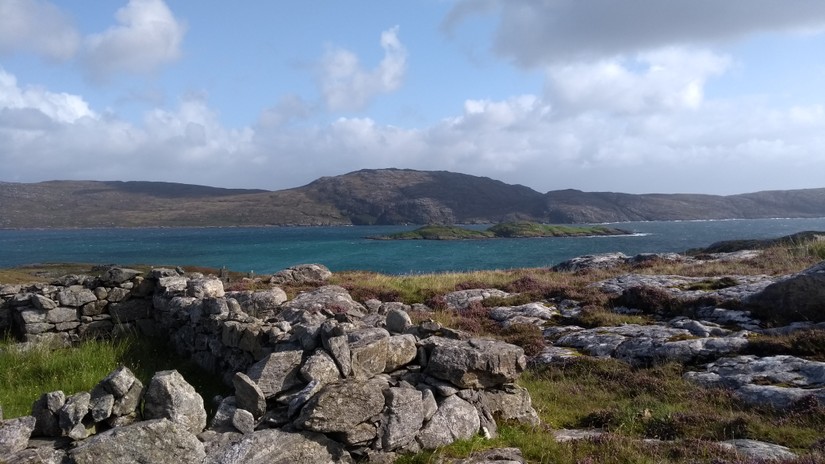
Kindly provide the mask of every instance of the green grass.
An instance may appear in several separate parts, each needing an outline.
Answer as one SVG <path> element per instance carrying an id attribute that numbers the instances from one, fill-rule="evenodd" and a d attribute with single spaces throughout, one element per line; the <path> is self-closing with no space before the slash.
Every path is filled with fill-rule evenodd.
<path id="1" fill-rule="evenodd" d="M 0 404 L 3 408 L 4 417 L 11 418 L 30 414 L 32 403 L 46 392 L 61 390 L 68 395 L 91 389 L 117 367 L 125 364 L 146 386 L 156 371 L 177 369 L 184 377 L 204 398 L 207 411 L 211 413 L 211 398 L 217 394 L 225 394 L 229 391 L 215 376 L 204 372 L 191 362 L 176 355 L 165 342 L 150 339 L 124 338 L 116 340 L 89 340 L 70 348 L 54 349 L 39 347 L 26 351 L 16 350 L 13 342 L 6 340 L 0 342 Z"/>

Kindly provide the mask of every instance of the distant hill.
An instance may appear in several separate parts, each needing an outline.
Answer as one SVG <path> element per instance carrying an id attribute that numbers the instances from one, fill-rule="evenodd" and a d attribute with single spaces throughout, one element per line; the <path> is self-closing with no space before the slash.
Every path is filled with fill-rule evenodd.
<path id="1" fill-rule="evenodd" d="M 633 194 L 563 190 L 541 193 L 524 186 L 507 184 L 493 179 L 443 171 L 381 169 L 359 171 L 339 176 L 321 178 L 303 187 L 278 191 L 227 189 L 172 183 L 148 182 L 55 181 L 36 183 L 0 183 L 0 228 L 132 227 L 299 225 L 499 223 L 522 220 L 557 224 L 653 220 L 686 220 L 785 217 L 825 217 L 825 188 L 787 191 L 769 191 L 729 196 L 678 194 Z"/>

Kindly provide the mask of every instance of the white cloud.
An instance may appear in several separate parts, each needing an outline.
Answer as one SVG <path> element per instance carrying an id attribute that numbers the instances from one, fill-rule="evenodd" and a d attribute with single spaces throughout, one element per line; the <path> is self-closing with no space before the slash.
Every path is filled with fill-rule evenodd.
<path id="1" fill-rule="evenodd" d="M 321 60 L 319 82 L 326 104 L 332 111 L 356 111 L 365 108 L 376 95 L 396 91 L 402 84 L 406 69 L 407 51 L 398 38 L 398 25 L 381 33 L 380 45 L 384 51 L 384 57 L 377 67 L 368 71 L 363 69 L 358 56 L 349 50 L 338 48 L 330 49 Z"/>
<path id="2" fill-rule="evenodd" d="M 791 4 L 769 0 L 702 0 L 680 1 L 644 0 L 547 0 L 543 1 L 523 0 L 464 0 L 457 3 L 445 20 L 444 26 L 449 32 L 466 17 L 476 14 L 485 14 L 498 7 L 499 21 L 493 47 L 498 54 L 524 66 L 534 66 L 565 61 L 590 60 L 656 49 L 671 45 L 702 44 L 735 39 L 755 33 L 778 31 L 821 32 L 825 27 L 825 2 L 818 0 L 798 0 Z"/>
<path id="3" fill-rule="evenodd" d="M 40 112 L 50 120 L 59 123 L 73 123 L 83 117 L 96 117 L 95 113 L 91 111 L 87 102 L 80 96 L 64 93 L 54 93 L 38 87 L 19 88 L 16 77 L 0 68 L 0 108 L 7 110 L 29 110 L 29 115 L 33 111 Z"/>
<path id="4" fill-rule="evenodd" d="M 703 89 L 708 78 L 723 73 L 730 65 L 731 59 L 708 51 L 671 47 L 664 49 L 642 53 L 632 60 L 618 58 L 606 59 L 594 62 L 559 64 L 548 67 L 546 89 L 549 99 L 565 111 L 576 112 L 592 110 L 625 113 L 635 113 L 664 110 L 697 109 L 703 101 Z"/>
<path id="5" fill-rule="evenodd" d="M 63 61 L 70 59 L 74 56 L 80 44 L 80 36 L 69 18 L 53 4 L 44 0 L 0 0 L 0 53 L 10 53 L 20 50 L 27 50 L 41 55 L 49 59 Z"/>
<path id="6" fill-rule="evenodd" d="M 105 79 L 116 73 L 144 73 L 153 71 L 163 65 L 177 60 L 181 54 L 180 47 L 187 27 L 176 18 L 163 0 L 129 0 L 128 4 L 117 11 L 116 16 L 119 25 L 111 27 L 102 33 L 90 35 L 86 38 L 84 62 L 91 76 L 97 79 Z"/>

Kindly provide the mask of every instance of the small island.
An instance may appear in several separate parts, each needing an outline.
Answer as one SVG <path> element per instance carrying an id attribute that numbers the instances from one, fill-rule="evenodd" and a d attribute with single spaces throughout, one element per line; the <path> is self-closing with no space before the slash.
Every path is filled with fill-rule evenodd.
<path id="1" fill-rule="evenodd" d="M 631 231 L 603 226 L 567 226 L 551 225 L 529 222 L 509 222 L 495 225 L 483 231 L 469 229 L 457 226 L 447 225 L 427 225 L 411 231 L 403 232 L 380 236 L 373 236 L 367 238 L 379 240 L 470 240 L 500 238 L 570 237 L 629 235 L 633 233 Z"/>

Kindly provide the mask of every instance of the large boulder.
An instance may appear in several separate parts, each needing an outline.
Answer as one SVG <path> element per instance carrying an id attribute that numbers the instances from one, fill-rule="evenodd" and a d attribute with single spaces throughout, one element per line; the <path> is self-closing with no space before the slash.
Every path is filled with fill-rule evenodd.
<path id="1" fill-rule="evenodd" d="M 4 456 L 24 450 L 35 427 L 36 419 L 32 416 L 25 416 L 19 418 L 1 421 L 0 419 L 0 461 Z"/>
<path id="2" fill-rule="evenodd" d="M 379 414 L 384 408 L 385 401 L 382 391 L 386 384 L 378 380 L 349 380 L 326 385 L 306 403 L 295 423 L 299 428 L 324 433 L 343 433 Z"/>
<path id="3" fill-rule="evenodd" d="M 206 426 L 206 414 L 202 397 L 194 389 L 175 369 L 156 373 L 147 386 L 144 398 L 144 418 L 149 419 L 159 419 L 164 418 L 181 425 L 191 433 L 196 434 L 201 432 Z"/>
<path id="4" fill-rule="evenodd" d="M 141 272 L 133 269 L 115 267 L 109 269 L 100 276 L 100 280 L 103 285 L 110 286 L 116 286 L 128 281 L 141 274 Z"/>
<path id="5" fill-rule="evenodd" d="M 454 394 L 443 401 L 435 414 L 420 432 L 417 439 L 421 446 L 426 449 L 433 449 L 447 445 L 457 440 L 469 439 L 476 435 L 480 428 L 480 420 L 476 407 Z"/>
<path id="6" fill-rule="evenodd" d="M 185 426 L 163 419 L 155 419 L 109 430 L 80 442 L 77 447 L 69 452 L 69 457 L 77 464 L 201 464 L 205 458 L 204 445 Z"/>
<path id="7" fill-rule="evenodd" d="M 389 332 L 381 328 L 366 328 L 347 333 L 350 354 L 351 358 L 351 371 L 354 378 L 367 379 L 377 374 L 384 372 L 386 366 L 388 350 Z"/>
<path id="8" fill-rule="evenodd" d="M 444 296 L 444 301 L 449 309 L 459 310 L 468 308 L 473 303 L 482 301 L 489 298 L 506 298 L 511 294 L 498 289 L 469 289 L 467 290 L 461 290 L 449 293 Z"/>
<path id="9" fill-rule="evenodd" d="M 293 299 L 283 304 L 278 317 L 293 324 L 298 323 L 322 323 L 329 317 L 338 314 L 348 314 L 357 317 L 361 317 L 366 313 L 366 308 L 352 299 L 351 295 L 343 287 L 332 285 L 327 285 L 312 291 L 301 293 Z"/>
<path id="10" fill-rule="evenodd" d="M 299 375 L 302 359 L 303 351 L 297 350 L 272 353 L 249 367 L 246 373 L 251 380 L 255 382 L 264 394 L 266 398 L 271 398 L 281 392 L 301 385 L 301 381 Z"/>
<path id="11" fill-rule="evenodd" d="M 248 411 L 256 418 L 261 417 L 266 411 L 266 397 L 263 392 L 254 381 L 245 374 L 241 372 L 237 372 L 233 378 L 233 385 L 235 389 L 237 407 Z"/>
<path id="12" fill-rule="evenodd" d="M 320 264 L 304 264 L 282 270 L 274 274 L 269 282 L 281 285 L 286 284 L 300 284 L 313 283 L 311 284 L 321 283 L 329 279 L 333 274 L 327 267 Z"/>
<path id="13" fill-rule="evenodd" d="M 229 443 L 209 453 L 203 463 L 208 464 L 328 464 L 349 463 L 353 462 L 350 456 L 339 443 L 333 441 L 321 434 L 309 432 L 290 433 L 275 429 L 264 429 L 244 436 L 241 440 Z"/>
<path id="14" fill-rule="evenodd" d="M 760 292 L 746 299 L 746 307 L 751 310 L 756 317 L 776 325 L 785 325 L 798 321 L 825 322 L 825 260 L 816 265 L 788 278 L 773 283 Z"/>
<path id="15" fill-rule="evenodd" d="M 228 292 L 225 296 L 233 298 L 239 303 L 242 310 L 246 313 L 254 317 L 265 319 L 275 314 L 280 305 L 287 301 L 287 294 L 280 288 L 274 287 L 266 290 L 252 291 L 244 291 Z"/>
<path id="16" fill-rule="evenodd" d="M 382 448 L 386 451 L 398 449 L 411 443 L 422 426 L 424 419 L 424 412 L 422 392 L 418 390 L 406 388 L 390 388 L 385 391 L 386 403 L 386 416 L 382 438 Z"/>
<path id="17" fill-rule="evenodd" d="M 421 342 L 428 354 L 428 362 L 424 372 L 433 377 L 447 381 L 461 388 L 485 388 L 494 387 L 515 381 L 526 367 L 527 362 L 523 349 L 517 346 L 496 340 L 472 339 L 465 341 L 453 340 L 440 337 L 431 337 Z"/>

